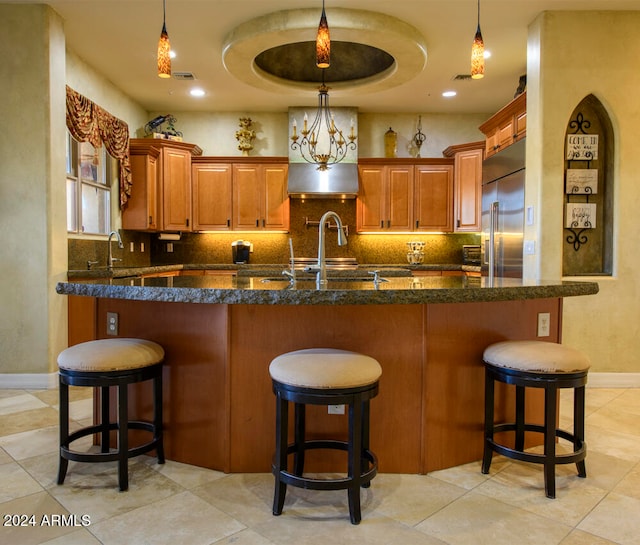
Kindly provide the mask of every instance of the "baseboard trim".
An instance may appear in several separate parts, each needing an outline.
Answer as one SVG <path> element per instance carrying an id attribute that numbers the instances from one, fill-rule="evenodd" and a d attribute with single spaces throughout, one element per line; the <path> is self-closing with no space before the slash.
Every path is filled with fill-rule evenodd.
<path id="1" fill-rule="evenodd" d="M 598 388 L 640 388 L 640 373 L 601 373 L 593 372 L 588 374 L 588 382 L 587 387 Z"/>
<path id="2" fill-rule="evenodd" d="M 0 374 L 0 388 L 5 389 L 55 389 L 58 385 L 58 372 L 46 374 L 45 373 L 23 374 Z"/>

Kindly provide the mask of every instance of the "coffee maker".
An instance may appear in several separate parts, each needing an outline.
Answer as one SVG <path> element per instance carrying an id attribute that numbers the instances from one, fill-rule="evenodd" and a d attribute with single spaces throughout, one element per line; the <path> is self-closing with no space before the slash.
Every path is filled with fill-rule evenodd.
<path id="1" fill-rule="evenodd" d="M 236 241 L 232 242 L 232 262 L 235 264 L 245 264 L 249 263 L 251 247 L 252 246 L 250 242 L 241 240 Z"/>

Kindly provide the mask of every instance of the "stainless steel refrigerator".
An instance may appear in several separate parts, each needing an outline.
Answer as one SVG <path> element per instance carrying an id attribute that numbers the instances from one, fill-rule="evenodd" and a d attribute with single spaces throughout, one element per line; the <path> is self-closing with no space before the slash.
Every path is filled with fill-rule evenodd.
<path id="1" fill-rule="evenodd" d="M 522 278 L 523 256 L 524 209 L 525 166 L 525 141 L 521 140 L 483 161 L 482 212 L 482 274 L 490 278 L 511 277 Z"/>

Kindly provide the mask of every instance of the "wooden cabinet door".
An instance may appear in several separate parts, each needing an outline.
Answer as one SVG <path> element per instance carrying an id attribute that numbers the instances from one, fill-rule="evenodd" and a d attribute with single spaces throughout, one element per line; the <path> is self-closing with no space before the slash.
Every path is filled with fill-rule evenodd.
<path id="1" fill-rule="evenodd" d="M 132 230 L 153 231 L 157 230 L 159 223 L 158 192 L 158 165 L 160 152 L 156 149 L 143 151 L 132 148 L 130 154 L 130 159 L 132 178 L 133 183 L 130 197 L 122 214 L 122 229 Z"/>
<path id="2" fill-rule="evenodd" d="M 261 177 L 263 181 L 263 204 L 262 217 L 263 223 L 262 227 L 268 230 L 289 230 L 289 198 L 287 192 L 287 183 L 288 165 L 285 164 L 263 165 L 262 169 Z"/>
<path id="3" fill-rule="evenodd" d="M 262 198 L 262 189 L 259 183 L 259 165 L 233 165 L 233 206 L 232 223 L 233 229 L 248 230 L 254 230 L 260 227 L 261 204 Z"/>
<path id="4" fill-rule="evenodd" d="M 230 163 L 210 163 L 193 164 L 192 170 L 193 214 L 193 230 L 202 231 L 230 230 L 232 213 L 232 168 Z"/>
<path id="5" fill-rule="evenodd" d="M 179 149 L 163 148 L 162 153 L 162 188 L 163 208 L 162 229 L 168 231 L 191 231 L 191 154 L 187 151 Z"/>
<path id="6" fill-rule="evenodd" d="M 392 166 L 386 167 L 387 197 L 385 228 L 396 231 L 411 231 L 413 226 L 414 188 L 414 166 L 406 165 L 408 166 Z"/>
<path id="7" fill-rule="evenodd" d="M 415 231 L 428 231 L 449 232 L 453 231 L 453 167 L 448 165 L 416 165 L 415 186 Z"/>
<path id="8" fill-rule="evenodd" d="M 386 185 L 384 180 L 385 174 L 385 167 L 381 165 L 370 166 L 362 165 L 358 166 L 360 190 L 357 199 L 357 232 L 379 231 L 383 228 L 386 212 L 385 208 L 386 202 Z"/>
<path id="9" fill-rule="evenodd" d="M 482 167 L 483 149 L 472 149 L 456 153 L 454 169 L 454 194 L 455 232 L 477 232 L 481 230 L 481 202 L 482 180 Z"/>
<path id="10" fill-rule="evenodd" d="M 516 114 L 514 123 L 515 125 L 515 131 L 514 140 L 520 140 L 526 136 L 526 121 L 527 117 L 526 110 Z"/>

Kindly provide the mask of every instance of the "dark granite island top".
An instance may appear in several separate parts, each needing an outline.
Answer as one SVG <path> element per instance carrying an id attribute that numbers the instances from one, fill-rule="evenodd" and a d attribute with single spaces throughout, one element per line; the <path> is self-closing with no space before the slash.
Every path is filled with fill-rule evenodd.
<path id="1" fill-rule="evenodd" d="M 61 294 L 143 301 L 221 304 L 320 305 L 367 305 L 448 303 L 510 301 L 589 295 L 598 293 L 598 284 L 594 282 L 540 281 L 524 281 L 520 279 L 496 278 L 491 286 L 486 277 L 385 277 L 382 271 L 383 280 L 376 284 L 371 277 L 338 277 L 330 281 L 327 289 L 317 290 L 314 282 L 309 276 L 292 286 L 284 277 L 210 276 L 187 276 L 140 278 L 113 278 L 63 282 L 57 285 L 57 292 Z"/>

